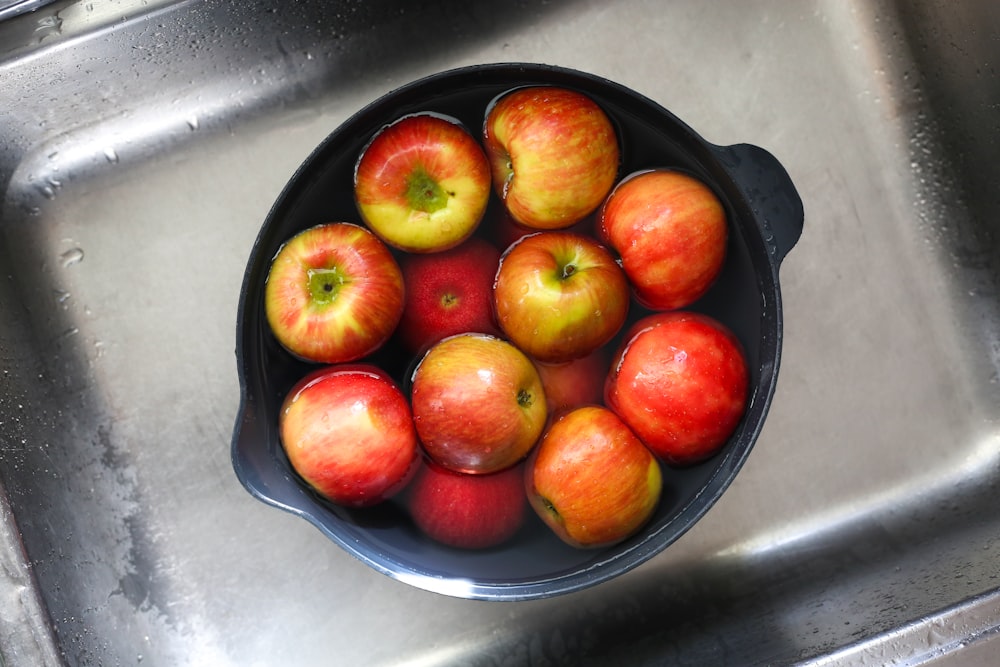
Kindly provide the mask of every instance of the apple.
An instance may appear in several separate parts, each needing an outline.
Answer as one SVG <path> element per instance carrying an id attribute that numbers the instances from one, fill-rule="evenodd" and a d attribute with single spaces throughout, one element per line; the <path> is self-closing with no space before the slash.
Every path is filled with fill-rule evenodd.
<path id="1" fill-rule="evenodd" d="M 432 346 L 419 362 L 412 375 L 411 400 L 414 421 L 419 438 L 430 459 L 451 470 L 473 474 L 497 472 L 521 461 L 539 438 L 547 417 L 546 401 L 540 378 L 530 359 L 508 342 L 491 335 L 468 333 L 446 338 Z"/>
<path id="2" fill-rule="evenodd" d="M 402 315 L 405 290 L 401 271 L 389 249 L 369 231 L 357 225 L 339 222 L 318 225 L 296 234 L 279 249 L 270 266 L 265 288 L 265 312 L 270 328 L 281 345 L 296 356 L 309 361 L 332 364 L 357 360 L 375 351 L 391 336 Z"/>
<path id="3" fill-rule="evenodd" d="M 580 92 L 559 87 L 534 86 L 513 89 L 489 104 L 484 123 L 484 141 L 492 172 L 494 190 L 516 221 L 534 229 L 560 229 L 570 226 L 598 208 L 613 186 L 618 174 L 620 153 L 617 135 L 609 118 L 595 101 Z"/>
<path id="4" fill-rule="evenodd" d="M 445 337 L 464 332 L 499 333 L 494 321 L 492 300 L 493 284 L 501 253 L 491 244 L 475 236 L 453 249 L 433 254 L 408 255 L 401 259 L 401 268 L 407 289 L 402 317 L 398 329 L 400 339 L 409 350 L 416 352 Z"/>
<path id="5" fill-rule="evenodd" d="M 469 549 L 481 549 L 496 546 L 512 538 L 524 523 L 527 503 L 524 491 L 522 466 L 518 465 L 496 473 L 484 475 L 472 475 L 451 471 L 427 460 L 408 488 L 408 504 L 411 516 L 422 532 L 438 542 L 455 547 Z"/>
<path id="6" fill-rule="evenodd" d="M 491 189 L 491 173 L 484 151 L 474 137 L 456 120 L 430 113 L 421 113 L 404 117 L 380 130 L 363 150 L 356 165 L 354 183 L 355 202 L 363 221 L 389 245 L 408 252 L 436 252 L 456 246 L 475 231 L 486 209 Z"/>
<path id="7" fill-rule="evenodd" d="M 638 301 L 652 310 L 678 309 L 690 305 L 706 292 L 721 271 L 725 259 L 728 228 L 724 207 L 713 191 L 701 181 L 679 171 L 658 169 L 634 173 L 624 179 L 613 189 L 598 214 L 599 237 L 618 253 Z"/>
<path id="8" fill-rule="evenodd" d="M 649 520 L 659 501 L 662 488 L 662 473 L 658 461 L 621 419 L 603 406 L 585 406 L 571 411 L 556 419 L 546 432 L 526 464 L 525 485 L 529 503 L 541 519 L 566 543 L 581 548 L 608 546 L 619 542 L 634 534 Z"/>
<path id="9" fill-rule="evenodd" d="M 706 315 L 682 311 L 652 314 L 638 321 L 627 333 L 623 344 L 612 363 L 605 387 L 605 404 L 620 416 L 654 453 L 670 464 L 687 465 L 709 458 L 723 446 L 737 426 L 745 410 L 748 393 L 748 368 L 741 344 L 732 332 L 719 322 Z"/>
<path id="10" fill-rule="evenodd" d="M 508 248 L 501 259 L 494 286 L 494 301 L 498 324 L 509 339 L 529 355 L 543 362 L 562 362 L 585 356 L 611 340 L 624 324 L 629 308 L 629 287 L 625 274 L 607 249 L 592 238 L 567 232 L 540 232 L 523 238 Z"/>
<path id="11" fill-rule="evenodd" d="M 368 507 L 389 498 L 404 488 L 416 470 L 419 454 L 419 446 L 409 405 L 403 392 L 385 372 L 369 364 L 347 364 L 318 369 L 300 380 L 285 397 L 279 416 L 280 442 L 293 468 L 308 485 L 336 504 L 354 507 Z"/>
<path id="12" fill-rule="evenodd" d="M 535 361 L 535 365 L 541 379 L 550 415 L 556 415 L 569 409 L 589 404 L 598 404 L 602 402 L 605 382 L 608 371 L 608 357 L 603 350 L 598 350 L 587 356 L 566 362 L 554 364 Z"/>

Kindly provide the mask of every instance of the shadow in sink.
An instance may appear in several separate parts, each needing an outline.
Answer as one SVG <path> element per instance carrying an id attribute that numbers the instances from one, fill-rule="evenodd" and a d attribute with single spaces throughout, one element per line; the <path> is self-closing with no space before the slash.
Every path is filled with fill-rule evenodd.
<path id="1" fill-rule="evenodd" d="M 823 653 L 894 629 L 897 618 L 926 616 L 951 604 L 958 588 L 969 599 L 983 591 L 984 581 L 1000 586 L 1000 576 L 989 563 L 1000 561 L 1000 544 L 992 517 L 965 513 L 961 508 L 994 504 L 1000 484 L 995 475 L 980 485 L 971 484 L 922 506 L 856 518 L 832 531 L 797 542 L 773 546 L 763 552 L 718 554 L 699 562 L 686 562 L 659 573 L 638 571 L 635 576 L 626 575 L 614 591 L 586 592 L 564 599 L 563 604 L 528 613 L 520 621 L 532 633 L 510 636 L 496 628 L 491 644 L 478 643 L 467 652 L 451 651 L 446 662 L 415 655 L 407 664 L 460 664 L 474 667 L 499 664 L 648 665 L 671 664 L 788 664 L 815 658 Z M 980 546 L 983 558 L 966 559 L 955 545 L 968 540 Z M 954 574 L 943 578 L 933 563 L 947 562 Z M 953 543 L 938 538 L 944 521 Z"/>

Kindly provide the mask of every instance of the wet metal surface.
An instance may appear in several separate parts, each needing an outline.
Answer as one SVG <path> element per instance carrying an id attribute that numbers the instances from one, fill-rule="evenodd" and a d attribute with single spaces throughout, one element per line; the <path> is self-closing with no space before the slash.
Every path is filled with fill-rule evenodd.
<path id="1" fill-rule="evenodd" d="M 419 9 L 403 3 L 59 2 L 0 23 L 0 475 L 6 493 L 0 597 L 0 654 L 9 664 L 144 665 L 364 664 L 385 665 L 601 664 L 613 657 L 631 664 L 927 662 L 946 664 L 994 642 L 1000 593 L 1000 514 L 996 510 L 1000 464 L 1000 195 L 993 182 L 1000 148 L 1000 11 L 994 3 L 791 2 L 758 0 L 721 6 L 692 1 L 444 2 Z M 750 142 L 770 150 L 787 168 L 804 202 L 807 230 L 781 267 L 785 337 L 778 387 L 763 433 L 737 480 L 700 523 L 662 554 L 613 582 L 553 600 L 504 604 L 454 600 L 403 585 L 364 567 L 305 522 L 251 499 L 233 475 L 228 446 L 239 400 L 234 353 L 236 304 L 247 257 L 265 214 L 296 167 L 332 129 L 369 101 L 415 78 L 455 66 L 504 60 L 561 64 L 616 80 L 665 106 L 715 144 Z"/>

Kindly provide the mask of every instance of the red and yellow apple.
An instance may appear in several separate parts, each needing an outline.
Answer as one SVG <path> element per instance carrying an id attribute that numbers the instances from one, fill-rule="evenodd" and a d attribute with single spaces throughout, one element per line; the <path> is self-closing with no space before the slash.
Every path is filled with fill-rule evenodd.
<path id="1" fill-rule="evenodd" d="M 494 280 L 501 253 L 491 244 L 475 236 L 453 249 L 433 254 L 407 255 L 400 262 L 406 289 L 405 305 L 398 329 L 400 339 L 407 348 L 414 352 L 423 351 L 431 344 L 445 337 L 466 332 L 499 333 L 494 321 L 492 300 Z"/>
<path id="2" fill-rule="evenodd" d="M 592 238 L 566 232 L 540 232 L 523 238 L 511 246 L 502 256 L 495 280 L 494 301 L 498 324 L 509 339 L 529 355 L 542 362 L 562 362 L 586 356 L 611 340 L 624 324 L 629 306 L 629 289 L 626 277 L 608 250 Z"/>
<path id="3" fill-rule="evenodd" d="M 476 139 L 455 120 L 431 113 L 422 113 L 404 117 L 380 130 L 363 150 L 356 166 L 354 184 L 356 206 L 364 222 L 389 245 L 408 252 L 436 252 L 456 246 L 474 232 L 486 210 L 491 188 L 491 175 L 486 156 Z"/>
<path id="4" fill-rule="evenodd" d="M 357 360 L 375 351 L 390 337 L 402 315 L 405 291 L 401 270 L 387 247 L 367 229 L 350 223 L 330 223 L 313 227 L 296 234 L 281 247 L 271 263 L 265 287 L 265 314 L 270 327 L 280 344 L 299 358 L 320 363 L 339 363 Z"/>
<path id="5" fill-rule="evenodd" d="M 653 310 L 666 310 L 686 307 L 702 296 L 720 273 L 725 259 L 728 228 L 724 207 L 713 191 L 701 181 L 679 171 L 656 169 L 632 174 L 621 181 L 612 191 L 599 212 L 598 228 L 601 239 L 617 252 L 639 302 Z"/>
<path id="6" fill-rule="evenodd" d="M 547 414 L 546 401 L 540 378 L 531 360 L 511 344 L 494 336 L 469 333 L 446 338 L 432 346 L 419 362 L 412 375 L 411 400 L 414 421 L 420 441 L 431 459 L 450 470 L 474 474 L 492 473 L 510 467 L 523 459 L 538 439 L 545 425 Z"/>
<path id="7" fill-rule="evenodd" d="M 522 466 L 518 465 L 493 474 L 473 475 L 454 472 L 427 460 L 421 467 L 408 489 L 408 505 L 411 516 L 420 530 L 435 541 L 454 547 L 469 549 L 482 549 L 500 545 L 514 536 L 524 523 L 527 501 L 524 491 Z"/>
<path id="8" fill-rule="evenodd" d="M 574 224 L 596 209 L 614 185 L 619 169 L 619 147 L 617 135 L 609 118 L 593 99 L 577 91 L 558 87 L 534 86 L 515 89 L 499 97 L 488 107 L 484 124 L 484 141 L 492 172 L 494 190 L 517 222 L 534 229 L 562 229 Z"/>
<path id="9" fill-rule="evenodd" d="M 293 468 L 308 485 L 333 502 L 344 506 L 365 507 L 376 504 L 396 494 L 405 486 L 415 472 L 419 454 L 419 446 L 409 405 L 403 392 L 385 372 L 367 363 L 326 367 L 316 370 L 297 383 L 284 400 L 279 416 L 279 432 L 281 444 Z"/>
<path id="10" fill-rule="evenodd" d="M 660 499 L 662 488 L 662 473 L 658 461 L 621 419 L 611 411 L 601 406 L 585 406 L 563 414 L 549 427 L 526 465 L 525 484 L 529 502 L 540 518 L 566 543 L 581 548 L 607 546 L 620 542 L 638 531 L 651 517 Z"/>
<path id="11" fill-rule="evenodd" d="M 718 321 L 706 315 L 682 311 L 650 315 L 638 321 L 627 333 L 623 344 L 612 363 L 605 390 L 605 404 L 621 417 L 652 451 L 666 462 L 675 465 L 693 464 L 710 457 L 722 447 L 736 428 L 745 411 L 748 393 L 748 368 L 741 344 L 732 332 Z"/>

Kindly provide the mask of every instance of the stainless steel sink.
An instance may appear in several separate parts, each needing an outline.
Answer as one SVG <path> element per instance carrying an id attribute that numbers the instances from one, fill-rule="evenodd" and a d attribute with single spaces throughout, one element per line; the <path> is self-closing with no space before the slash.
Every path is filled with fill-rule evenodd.
<path id="1" fill-rule="evenodd" d="M 0 23 L 0 478 L 0 656 L 3 664 L 192 665 L 820 664 L 987 664 L 1000 648 L 1000 196 L 995 184 L 1000 144 L 1000 6 L 988 0 L 958 3 L 749 1 L 739 3 L 521 0 L 511 3 L 447 0 L 437 3 L 123 1 L 58 2 Z M 288 177 L 321 139 L 366 102 L 414 78 L 454 66 L 497 61 L 533 61 L 574 67 L 619 81 L 667 107 L 715 144 L 757 143 L 782 160 L 804 200 L 806 232 L 782 266 L 785 330 L 781 376 L 763 435 L 733 486 L 699 524 L 659 556 L 619 579 L 570 596 L 523 603 L 469 602 L 420 591 L 367 569 L 305 522 L 256 501 L 240 486 L 230 465 L 229 444 L 239 399 L 234 356 L 236 306 L 244 267 L 259 226 Z"/>

